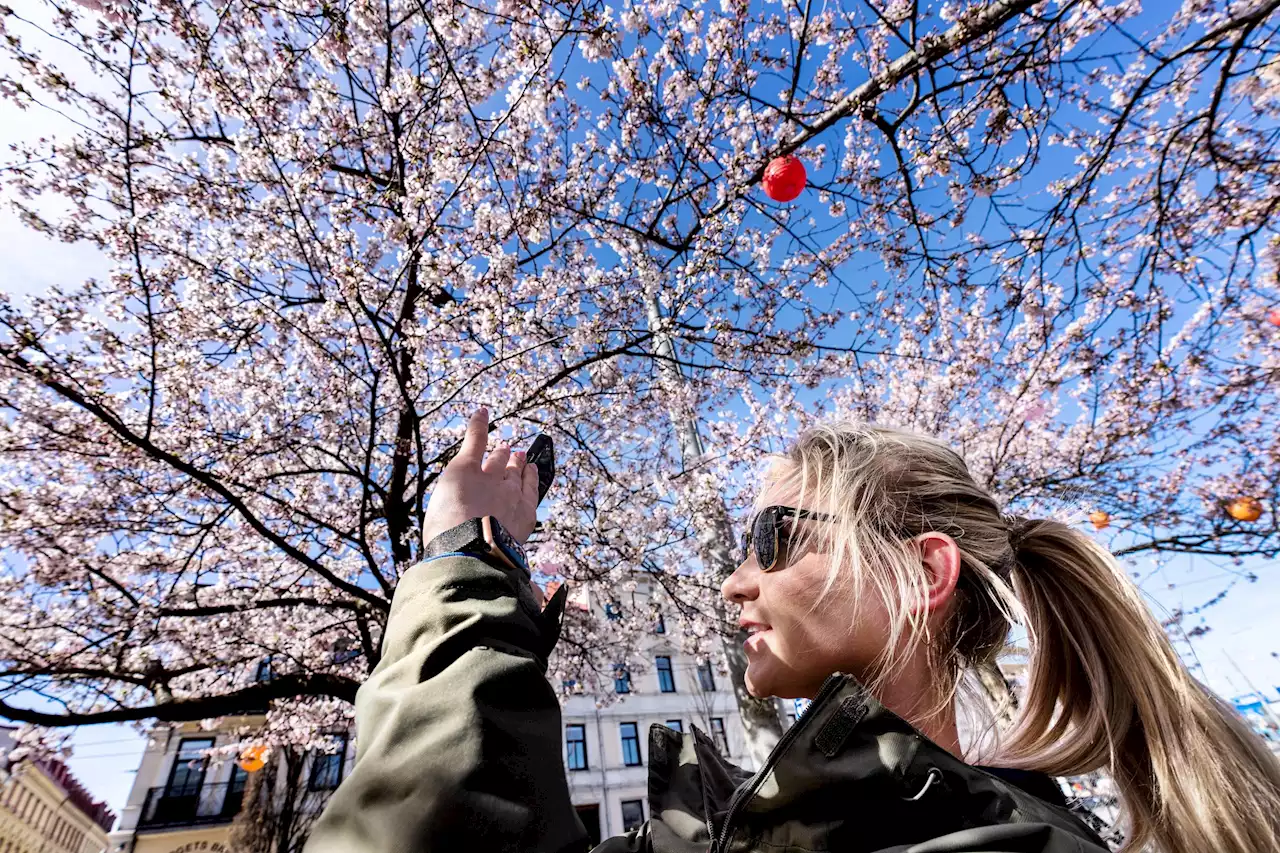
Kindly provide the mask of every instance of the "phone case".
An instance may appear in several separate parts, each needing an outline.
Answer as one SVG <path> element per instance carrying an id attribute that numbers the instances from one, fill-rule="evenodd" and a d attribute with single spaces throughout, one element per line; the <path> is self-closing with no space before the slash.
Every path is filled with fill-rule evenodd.
<path id="1" fill-rule="evenodd" d="M 538 502 L 540 503 L 548 492 L 555 475 L 554 447 L 551 438 L 544 434 L 539 434 L 534 440 L 526 456 L 526 460 L 537 465 L 538 471 Z"/>

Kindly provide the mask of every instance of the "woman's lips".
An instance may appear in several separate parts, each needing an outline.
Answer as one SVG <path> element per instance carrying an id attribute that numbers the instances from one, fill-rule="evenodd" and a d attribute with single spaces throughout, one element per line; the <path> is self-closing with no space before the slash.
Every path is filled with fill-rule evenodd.
<path id="1" fill-rule="evenodd" d="M 765 644 L 763 638 L 772 629 L 764 628 L 754 630 L 744 643 L 744 647 L 748 652 L 755 651 L 760 651 Z"/>

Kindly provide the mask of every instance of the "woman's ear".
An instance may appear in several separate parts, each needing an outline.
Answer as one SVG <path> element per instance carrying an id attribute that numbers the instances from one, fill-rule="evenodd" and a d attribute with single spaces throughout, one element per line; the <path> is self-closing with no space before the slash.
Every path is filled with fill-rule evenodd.
<path id="1" fill-rule="evenodd" d="M 929 615 L 946 612 L 952 600 L 960 572 L 961 562 L 960 548 L 950 536 L 935 532 L 930 532 L 917 537 L 922 566 L 926 572 L 927 594 L 926 604 Z"/>

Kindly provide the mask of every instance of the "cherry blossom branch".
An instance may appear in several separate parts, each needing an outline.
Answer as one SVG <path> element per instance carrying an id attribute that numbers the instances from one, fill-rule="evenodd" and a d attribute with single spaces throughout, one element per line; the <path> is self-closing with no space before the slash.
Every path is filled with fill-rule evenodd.
<path id="1" fill-rule="evenodd" d="M 154 719 L 163 722 L 185 722 L 245 713 L 246 709 L 264 707 L 269 701 L 300 697 L 330 697 L 353 703 L 360 682 L 346 677 L 323 673 L 284 674 L 265 682 L 217 695 L 179 699 L 149 705 L 90 712 L 51 713 L 15 706 L 0 699 L 0 716 L 18 722 L 47 726 L 71 726 L 126 722 Z"/>
<path id="2" fill-rule="evenodd" d="M 326 580 L 333 586 L 382 610 L 389 610 L 389 603 L 364 589 L 339 578 L 318 562 L 273 531 L 256 516 L 241 499 L 212 474 L 197 468 L 132 431 L 120 419 L 80 392 L 55 378 L 49 370 L 34 365 L 12 347 L 2 347 L 0 352 L 14 367 L 93 416 L 126 443 L 141 450 L 151 457 L 184 474 L 219 495 L 257 532 L 293 559 Z"/>

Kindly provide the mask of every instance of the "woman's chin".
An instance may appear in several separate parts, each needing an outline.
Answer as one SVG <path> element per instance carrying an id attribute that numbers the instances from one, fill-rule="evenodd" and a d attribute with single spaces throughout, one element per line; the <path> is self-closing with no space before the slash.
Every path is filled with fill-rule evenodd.
<path id="1" fill-rule="evenodd" d="M 744 677 L 744 684 L 748 692 L 753 698 L 760 699 L 771 697 L 775 695 L 770 689 L 769 679 L 762 673 L 753 673 L 753 669 L 758 669 L 758 667 L 749 665 Z"/>

